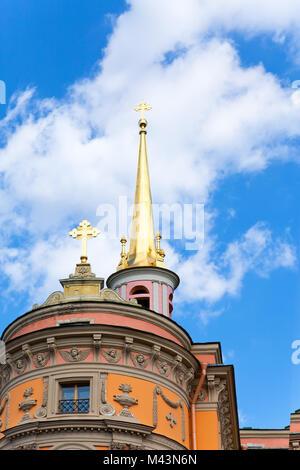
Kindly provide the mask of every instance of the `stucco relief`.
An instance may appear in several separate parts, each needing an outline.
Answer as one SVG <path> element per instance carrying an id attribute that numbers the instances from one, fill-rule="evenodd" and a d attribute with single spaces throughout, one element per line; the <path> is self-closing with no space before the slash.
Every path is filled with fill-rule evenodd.
<path id="1" fill-rule="evenodd" d="M 114 348 L 112 348 L 108 350 L 101 350 L 101 352 L 106 361 L 110 363 L 118 363 L 120 360 L 122 355 L 121 351 Z"/>
<path id="2" fill-rule="evenodd" d="M 43 418 L 45 418 L 47 415 L 48 394 L 48 390 L 49 378 L 47 377 L 44 378 L 43 395 L 42 402 L 40 406 L 36 409 L 34 413 L 34 417 L 38 419 Z"/>
<path id="3" fill-rule="evenodd" d="M 25 358 L 22 358 L 18 359 L 13 363 L 14 370 L 19 376 L 19 374 L 23 374 L 26 368 L 27 362 Z"/>
<path id="4" fill-rule="evenodd" d="M 209 400 L 219 403 L 217 408 L 220 427 L 221 440 L 222 444 L 224 450 L 229 450 L 234 449 L 234 442 L 233 427 L 231 419 L 231 411 L 229 399 L 229 396 L 226 379 L 223 379 L 212 374 L 208 374 L 207 377 Z"/>
<path id="5" fill-rule="evenodd" d="M 172 408 L 176 410 L 179 406 L 181 410 L 181 422 L 182 440 L 184 443 L 185 439 L 185 425 L 184 410 L 183 403 L 182 399 L 180 399 L 176 402 L 174 402 L 167 397 L 159 386 L 154 387 L 153 396 L 153 425 L 156 429 L 158 422 L 158 404 L 157 397 L 161 395 L 162 399 Z M 173 419 L 170 419 L 170 423 L 171 427 L 173 427 L 175 423 L 173 414 L 169 414 L 169 418 L 173 417 Z"/>
<path id="6" fill-rule="evenodd" d="M 229 396 L 226 383 L 225 382 L 223 389 L 219 392 L 218 407 L 218 414 L 220 425 L 221 433 L 221 437 L 224 450 L 230 450 L 234 449 L 233 430 L 231 419 L 230 407 L 229 400 Z"/>
<path id="7" fill-rule="evenodd" d="M 85 360 L 88 356 L 91 351 L 90 350 L 90 349 L 85 350 L 81 350 L 76 347 L 74 347 L 69 350 L 71 351 L 61 350 L 59 351 L 60 355 L 65 361 L 70 362 L 77 362 Z"/>
<path id="8" fill-rule="evenodd" d="M 11 371 L 11 367 L 8 365 L 2 365 L 0 371 L 1 369 L 0 378 L 0 389 L 2 389 L 6 383 L 10 380 Z"/>
<path id="9" fill-rule="evenodd" d="M 63 292 L 59 291 L 56 291 L 51 294 L 48 297 L 44 303 L 40 305 L 38 304 L 34 304 L 32 308 L 32 310 L 34 310 L 40 307 L 46 307 L 44 306 L 54 305 L 59 303 L 64 299 L 64 295 Z"/>
<path id="10" fill-rule="evenodd" d="M 6 415 L 4 429 L 7 429 L 8 425 L 9 415 L 9 409 L 10 395 L 7 393 L 4 398 L 1 405 L 0 406 L 0 416 L 2 416 L 3 412 L 6 406 Z M 0 418 L 0 429 L 3 425 L 3 421 L 2 418 Z"/>
<path id="11" fill-rule="evenodd" d="M 149 362 L 149 358 L 147 357 L 145 357 L 145 355 L 141 353 L 137 353 L 135 354 L 131 352 L 130 355 L 130 356 L 135 367 L 141 368 L 145 369 L 147 366 Z"/>
<path id="12" fill-rule="evenodd" d="M 113 416 L 115 413 L 115 409 L 107 400 L 107 374 L 101 374 L 100 387 L 100 404 L 99 413 L 104 416 Z"/>
<path id="13" fill-rule="evenodd" d="M 42 368 L 46 366 L 50 358 L 50 352 L 40 352 L 33 356 L 33 361 L 36 368 Z"/>
<path id="14" fill-rule="evenodd" d="M 157 368 L 160 374 L 166 377 L 168 377 L 169 376 L 171 371 L 171 367 L 166 361 L 162 361 L 158 360 L 156 363 Z"/>
<path id="15" fill-rule="evenodd" d="M 26 398 L 20 403 L 19 404 L 19 409 L 25 412 L 25 413 L 21 419 L 20 422 L 21 423 L 32 419 L 32 417 L 29 412 L 31 408 L 35 406 L 38 400 L 30 398 L 33 393 L 33 389 L 34 388 L 30 387 L 25 390 L 23 396 Z"/>
<path id="16" fill-rule="evenodd" d="M 130 384 L 120 384 L 119 389 L 124 393 L 121 395 L 114 395 L 114 400 L 121 404 L 122 407 L 123 405 L 123 409 L 119 412 L 117 416 L 120 416 L 134 418 L 134 416 L 129 409 L 129 407 L 133 406 L 138 404 L 138 400 L 128 394 L 132 392 L 132 388 Z"/>

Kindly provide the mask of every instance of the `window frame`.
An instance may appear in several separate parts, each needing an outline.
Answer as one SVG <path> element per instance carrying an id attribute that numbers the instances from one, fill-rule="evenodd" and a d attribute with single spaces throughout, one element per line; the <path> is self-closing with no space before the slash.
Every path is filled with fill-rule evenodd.
<path id="1" fill-rule="evenodd" d="M 96 384 L 99 382 L 99 372 L 91 371 L 75 371 L 70 369 L 59 373 L 54 373 L 49 375 L 49 382 L 48 386 L 49 390 L 53 390 L 55 392 L 48 395 L 48 407 L 47 418 L 56 418 L 61 417 L 62 419 L 66 416 L 73 416 L 77 418 L 80 416 L 84 417 L 89 416 L 98 416 L 100 397 L 100 393 Z M 59 410 L 59 401 L 61 398 L 61 385 L 75 384 L 73 383 L 80 383 L 89 384 L 90 388 L 90 394 L 89 413 L 61 413 Z"/>
<path id="2" fill-rule="evenodd" d="M 79 415 L 84 414 L 84 415 L 88 414 L 90 410 L 91 394 L 91 390 L 90 381 L 86 382 L 87 381 L 77 381 L 72 383 L 67 381 L 68 382 L 64 382 L 60 383 L 59 396 L 58 407 L 58 411 L 59 413 L 64 415 L 69 414 L 81 414 Z M 83 411 L 78 411 L 78 403 L 77 406 L 77 410 L 75 411 L 65 412 L 61 410 L 61 403 L 63 400 L 70 401 L 74 401 L 74 403 L 82 399 L 78 398 L 78 387 L 80 387 L 81 386 L 88 386 L 89 388 L 89 397 L 81 400 L 85 400 L 89 400 L 88 410 L 87 412 Z M 68 386 L 74 388 L 74 397 L 69 399 L 64 399 L 62 398 L 63 388 Z"/>

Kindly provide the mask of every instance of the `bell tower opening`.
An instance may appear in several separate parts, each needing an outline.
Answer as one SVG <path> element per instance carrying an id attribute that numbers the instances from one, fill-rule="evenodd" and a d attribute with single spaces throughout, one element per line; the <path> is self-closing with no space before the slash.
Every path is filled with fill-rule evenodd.
<path id="1" fill-rule="evenodd" d="M 136 286 L 131 289 L 129 296 L 129 299 L 135 298 L 140 305 L 144 307 L 142 308 L 150 309 L 150 294 L 148 289 L 144 286 Z"/>

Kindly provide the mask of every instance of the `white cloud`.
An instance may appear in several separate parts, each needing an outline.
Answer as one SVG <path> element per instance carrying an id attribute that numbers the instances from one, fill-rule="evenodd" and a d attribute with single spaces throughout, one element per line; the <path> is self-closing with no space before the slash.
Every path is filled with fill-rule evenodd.
<path id="1" fill-rule="evenodd" d="M 280 267 L 293 268 L 296 264 L 296 255 L 294 247 L 282 240 L 274 237 L 269 229 L 263 223 L 257 223 L 252 227 L 239 239 L 229 244 L 223 254 L 218 254 L 212 239 L 205 241 L 204 249 L 172 268 L 178 273 L 181 279 L 181 285 L 179 301 L 203 301 L 209 304 L 216 302 L 226 295 L 235 296 L 240 293 L 247 272 L 253 271 L 262 276 L 268 276 L 271 271 Z M 215 311 L 208 308 L 200 311 L 200 316 L 205 324 L 209 318 L 218 315 Z"/>
<path id="2" fill-rule="evenodd" d="M 300 134 L 299 100 L 295 99 L 296 90 L 283 87 L 279 80 L 260 65 L 250 68 L 242 68 L 234 44 L 226 37 L 227 31 L 238 30 L 247 34 L 270 33 L 276 41 L 297 36 L 300 12 L 297 1 L 220 0 L 186 1 L 173 0 L 171 9 L 169 0 L 132 0 L 130 9 L 117 20 L 96 76 L 74 84 L 62 100 L 36 100 L 32 89 L 15 95 L 6 117 L 0 123 L 0 130 L 7 142 L 0 150 L 0 223 L 0 237 L 5 247 L 11 247 L 10 236 L 18 234 L 18 244 L 26 243 L 12 261 L 8 256 L 4 271 L 14 284 L 28 286 L 29 280 L 21 270 L 25 263 L 39 295 L 52 288 L 58 277 L 73 269 L 75 248 L 61 241 L 71 228 L 85 217 L 97 224 L 96 209 L 100 203 L 114 203 L 121 194 L 133 198 L 138 146 L 137 116 L 131 109 L 143 99 L 150 101 L 148 148 L 153 200 L 162 202 L 187 201 L 206 202 L 220 179 L 231 173 L 258 171 L 264 169 L 275 159 L 295 158 L 289 139 Z M 194 298 L 215 301 L 227 294 L 234 295 L 239 291 L 246 273 L 252 269 L 263 275 L 280 266 L 291 267 L 296 257 L 291 247 L 286 243 L 273 239 L 270 232 L 261 226 L 254 226 L 243 238 L 229 245 L 218 263 L 213 258 L 215 246 L 212 239 L 207 239 L 205 249 L 178 267 L 183 281 L 184 292 Z M 114 270 L 119 258 L 119 246 L 115 240 L 107 240 L 99 245 L 99 275 Z M 167 261 L 169 266 L 176 263 L 179 254 L 172 250 Z M 165 59 L 171 51 L 176 55 L 170 64 Z M 195 271 L 189 286 L 184 283 Z"/>

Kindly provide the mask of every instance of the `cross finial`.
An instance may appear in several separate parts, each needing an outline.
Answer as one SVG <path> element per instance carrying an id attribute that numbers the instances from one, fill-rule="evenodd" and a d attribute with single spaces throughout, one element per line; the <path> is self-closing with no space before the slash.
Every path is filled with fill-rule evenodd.
<path id="1" fill-rule="evenodd" d="M 95 237 L 101 232 L 96 228 L 91 226 L 91 225 L 87 220 L 83 220 L 79 225 L 78 227 L 69 232 L 69 235 L 73 237 L 75 240 L 75 238 L 83 240 L 82 241 L 82 254 L 80 258 L 82 263 L 86 263 L 88 258 L 87 257 L 87 239 L 90 238 Z"/>
<path id="2" fill-rule="evenodd" d="M 145 111 L 148 111 L 152 109 L 153 108 L 144 101 L 143 101 L 133 109 L 135 109 L 135 111 L 141 112 L 141 119 L 144 120 L 145 120 L 145 114 L 144 116 Z"/>

